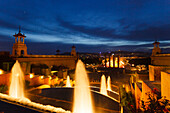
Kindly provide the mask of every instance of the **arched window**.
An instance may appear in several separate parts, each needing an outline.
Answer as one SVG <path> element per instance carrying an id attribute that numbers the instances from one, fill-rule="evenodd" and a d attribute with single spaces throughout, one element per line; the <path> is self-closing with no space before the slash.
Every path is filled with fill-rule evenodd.
<path id="1" fill-rule="evenodd" d="M 21 55 L 24 55 L 24 50 L 21 50 Z"/>

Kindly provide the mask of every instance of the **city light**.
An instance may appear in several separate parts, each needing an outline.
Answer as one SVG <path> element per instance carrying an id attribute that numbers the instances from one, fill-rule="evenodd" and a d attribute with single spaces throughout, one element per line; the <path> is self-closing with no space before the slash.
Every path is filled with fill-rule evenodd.
<path id="1" fill-rule="evenodd" d="M 0 70 L 0 75 L 3 74 L 3 70 Z"/>
<path id="2" fill-rule="evenodd" d="M 41 76 L 41 79 L 45 78 L 43 77 L 45 76 Z"/>
<path id="3" fill-rule="evenodd" d="M 33 78 L 35 76 L 32 74 L 30 74 L 30 78 Z"/>

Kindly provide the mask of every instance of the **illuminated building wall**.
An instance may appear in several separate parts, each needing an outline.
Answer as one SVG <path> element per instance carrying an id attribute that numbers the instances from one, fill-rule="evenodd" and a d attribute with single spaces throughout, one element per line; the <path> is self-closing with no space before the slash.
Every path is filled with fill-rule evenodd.
<path id="1" fill-rule="evenodd" d="M 124 68 L 124 65 L 125 63 L 123 62 L 123 58 L 120 58 L 120 56 L 114 56 L 112 55 L 110 56 L 110 60 L 109 60 L 109 56 L 108 57 L 106 57 L 106 59 L 103 60 L 103 64 L 105 65 L 105 61 L 106 61 L 106 67 L 115 67 L 118 68 L 119 67 L 119 68 Z M 109 61 L 110 61 L 110 64 L 109 64 Z M 119 62 L 119 65 L 118 65 L 118 62 Z M 114 59 L 114 60 L 113 59 Z M 109 66 L 110 65 L 110 66 Z"/>

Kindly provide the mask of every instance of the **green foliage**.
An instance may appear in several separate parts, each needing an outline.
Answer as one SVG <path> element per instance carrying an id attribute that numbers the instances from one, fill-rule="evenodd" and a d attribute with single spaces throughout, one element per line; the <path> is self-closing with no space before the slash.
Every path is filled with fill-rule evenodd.
<path id="1" fill-rule="evenodd" d="M 136 109 L 135 103 L 135 99 L 133 97 L 131 92 L 126 92 L 124 88 L 121 86 L 120 89 L 120 95 L 121 103 L 120 101 L 121 106 L 124 106 L 128 109 L 129 113 L 135 113 Z"/>
<path id="2" fill-rule="evenodd" d="M 8 91 L 8 86 L 3 84 L 1 85 L 0 86 L 0 93 L 6 93 L 7 89 Z"/>
<path id="3" fill-rule="evenodd" d="M 166 107 L 170 106 L 170 101 L 165 98 L 161 98 L 163 97 L 159 96 L 158 90 L 155 88 L 153 89 L 151 93 L 145 93 L 148 95 L 148 99 L 146 100 L 149 100 L 144 102 L 142 99 L 141 104 L 141 108 L 144 110 L 140 111 L 142 110 L 136 110 L 135 105 L 135 99 L 133 97 L 131 92 L 126 92 L 124 88 L 121 85 L 120 90 L 120 95 L 121 103 L 120 101 L 121 106 L 125 106 L 128 110 L 129 113 L 137 113 L 135 112 L 142 113 L 140 112 L 145 113 L 169 113 L 170 109 Z"/>

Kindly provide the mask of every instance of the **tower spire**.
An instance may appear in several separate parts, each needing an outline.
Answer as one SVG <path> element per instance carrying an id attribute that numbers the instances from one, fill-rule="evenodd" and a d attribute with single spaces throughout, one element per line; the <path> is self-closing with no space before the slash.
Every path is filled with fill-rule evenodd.
<path id="1" fill-rule="evenodd" d="M 71 54 L 72 56 L 76 56 L 76 52 L 75 48 L 76 48 L 73 43 Z"/>

